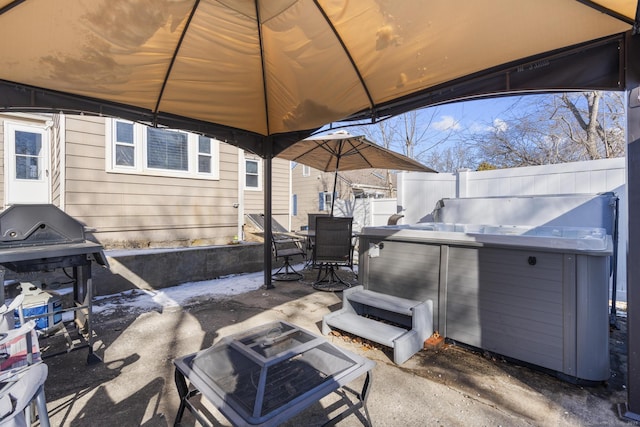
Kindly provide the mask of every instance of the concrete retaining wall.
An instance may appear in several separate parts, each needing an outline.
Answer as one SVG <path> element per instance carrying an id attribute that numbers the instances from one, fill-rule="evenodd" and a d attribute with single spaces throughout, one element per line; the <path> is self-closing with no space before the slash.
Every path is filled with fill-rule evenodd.
<path id="1" fill-rule="evenodd" d="M 244 243 L 236 245 L 164 249 L 115 251 L 106 251 L 110 266 L 109 270 L 94 265 L 92 273 L 94 286 L 96 295 L 107 295 L 137 288 L 151 290 L 174 286 L 182 283 L 209 280 L 232 274 L 247 273 L 261 271 L 263 267 L 263 243 Z"/>

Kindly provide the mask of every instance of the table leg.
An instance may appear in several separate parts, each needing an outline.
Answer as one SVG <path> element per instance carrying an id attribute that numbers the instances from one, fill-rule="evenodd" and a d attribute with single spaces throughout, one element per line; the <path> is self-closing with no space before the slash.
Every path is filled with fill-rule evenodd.
<path id="1" fill-rule="evenodd" d="M 372 372 L 368 370 L 361 392 L 359 393 L 355 392 L 356 397 L 358 398 L 358 402 L 333 418 L 322 425 L 324 426 L 329 426 L 334 425 L 359 409 L 362 408 L 364 409 L 366 419 L 370 427 L 372 425 L 370 416 L 368 410 L 366 406 L 366 402 L 368 397 L 372 379 Z M 353 390 L 349 389 L 349 391 L 354 392 Z"/>
<path id="2" fill-rule="evenodd" d="M 176 368 L 174 377 L 177 389 L 179 394 L 180 400 L 180 404 L 174 423 L 174 427 L 179 425 L 185 410 L 188 397 L 189 397 L 189 391 L 184 375 Z"/>

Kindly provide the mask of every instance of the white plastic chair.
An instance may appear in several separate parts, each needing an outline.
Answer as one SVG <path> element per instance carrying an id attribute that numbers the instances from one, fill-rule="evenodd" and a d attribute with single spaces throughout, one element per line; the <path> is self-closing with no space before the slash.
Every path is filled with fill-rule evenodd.
<path id="1" fill-rule="evenodd" d="M 0 333 L 9 331 L 14 329 L 15 323 L 14 313 L 16 309 L 20 309 L 18 311 L 20 320 L 20 324 L 24 324 L 24 318 L 23 313 L 22 306 L 24 299 L 24 294 L 18 294 L 12 301 L 8 307 L 4 303 L 0 307 Z"/>
<path id="2" fill-rule="evenodd" d="M 40 426 L 45 427 L 50 426 L 46 405 L 44 386 L 48 373 L 48 367 L 41 360 L 39 346 L 35 329 L 36 324 L 34 320 L 26 322 L 22 321 L 20 328 L 0 331 L 0 394 L 0 427 L 26 427 L 31 425 L 32 417 L 32 402 L 34 402 L 37 409 Z M 10 304 L 0 315 L 6 318 L 14 315 Z"/>
<path id="3" fill-rule="evenodd" d="M 50 427 L 46 404 L 44 389 L 44 384 L 48 374 L 48 368 L 46 364 L 42 363 L 38 363 L 33 365 L 29 365 L 5 380 L 0 392 L 0 426 L 5 427 L 27 427 L 31 426 L 31 403 L 35 402 L 38 414 L 39 422 L 42 427 Z"/>

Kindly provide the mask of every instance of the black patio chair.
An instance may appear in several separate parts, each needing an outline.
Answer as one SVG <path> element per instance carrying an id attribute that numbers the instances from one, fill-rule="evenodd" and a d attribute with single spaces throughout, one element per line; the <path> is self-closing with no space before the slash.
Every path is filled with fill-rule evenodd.
<path id="1" fill-rule="evenodd" d="M 304 276 L 300 272 L 296 271 L 291 264 L 291 260 L 293 257 L 300 256 L 302 260 L 306 260 L 307 254 L 302 245 L 301 240 L 293 236 L 285 234 L 274 233 L 272 236 L 272 246 L 273 254 L 276 260 L 283 259 L 283 265 L 272 275 L 272 279 L 278 281 L 294 281 L 299 280 Z"/>
<path id="2" fill-rule="evenodd" d="M 316 221 L 315 240 L 313 248 L 313 264 L 314 268 L 318 268 L 318 275 L 313 285 L 315 289 L 327 291 L 341 291 L 351 286 L 351 284 L 343 280 L 337 273 L 340 267 L 347 267 L 352 268 L 352 258 L 353 254 L 352 245 L 352 224 L 353 218 L 349 217 L 317 217 Z"/>
<path id="3" fill-rule="evenodd" d="M 313 256 L 313 247 L 315 239 L 316 218 L 321 217 L 327 217 L 331 215 L 324 213 L 308 213 L 307 234 L 305 242 L 305 246 L 307 253 L 307 262 L 305 266 L 305 270 L 306 269 L 313 267 Z"/>

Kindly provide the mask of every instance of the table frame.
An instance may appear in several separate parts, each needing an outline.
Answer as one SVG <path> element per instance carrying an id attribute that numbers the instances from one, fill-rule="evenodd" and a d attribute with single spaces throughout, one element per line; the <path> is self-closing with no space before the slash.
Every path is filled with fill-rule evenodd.
<path id="1" fill-rule="evenodd" d="M 295 416 L 331 393 L 341 390 L 355 396 L 355 402 L 345 396 L 341 396 L 347 408 L 330 419 L 323 425 L 333 425 L 363 407 L 365 419 L 371 425 L 370 419 L 366 404 L 372 381 L 372 370 L 375 365 L 373 361 L 350 353 L 344 350 L 338 349 L 348 356 L 355 357 L 360 360 L 359 364 L 337 374 L 310 391 L 306 397 L 274 414 L 260 423 L 252 424 L 227 403 L 219 393 L 199 375 L 192 370 L 189 363 L 198 353 L 191 354 L 174 360 L 175 371 L 174 377 L 180 400 L 180 403 L 173 426 L 180 425 L 185 409 L 189 409 L 199 423 L 205 426 L 210 426 L 214 425 L 191 399 L 199 395 L 211 403 L 226 418 L 235 425 L 266 426 L 277 426 Z M 361 390 L 357 391 L 347 386 L 351 382 L 366 375 Z"/>

